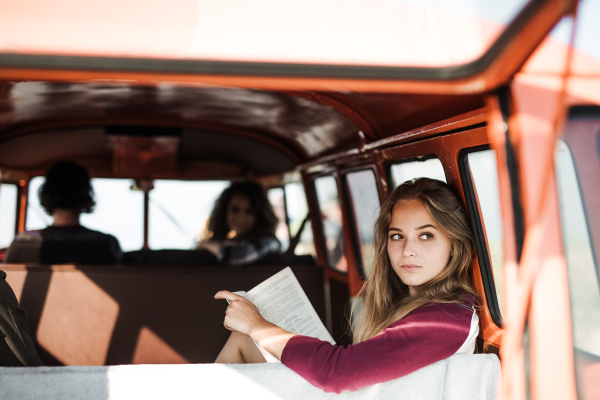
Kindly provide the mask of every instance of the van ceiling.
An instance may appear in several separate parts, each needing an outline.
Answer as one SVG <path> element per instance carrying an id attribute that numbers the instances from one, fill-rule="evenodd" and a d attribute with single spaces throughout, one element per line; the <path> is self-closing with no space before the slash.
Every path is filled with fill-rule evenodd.
<path id="1" fill-rule="evenodd" d="M 0 167 L 36 169 L 61 159 L 103 159 L 109 162 L 113 154 L 103 127 L 109 125 L 174 127 L 181 130 L 177 157 L 183 162 L 214 161 L 234 164 L 242 171 L 263 175 L 282 172 L 325 155 L 360 146 L 362 140 L 359 131 L 364 132 L 367 142 L 381 139 L 482 107 L 481 96 L 440 96 L 335 92 L 279 92 L 201 85 L 185 87 L 167 83 L 143 86 L 124 82 L 95 82 L 34 82 L 0 83 Z"/>

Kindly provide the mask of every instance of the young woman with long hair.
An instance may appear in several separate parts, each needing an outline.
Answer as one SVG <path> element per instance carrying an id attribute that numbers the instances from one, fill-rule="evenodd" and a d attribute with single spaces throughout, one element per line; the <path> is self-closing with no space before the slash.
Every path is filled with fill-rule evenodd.
<path id="1" fill-rule="evenodd" d="M 215 298 L 230 300 L 224 323 L 225 327 L 233 332 L 216 362 L 265 362 L 252 339 L 311 383 L 328 391 L 356 390 L 362 387 L 398 378 L 457 353 L 473 353 L 478 332 L 478 319 L 475 309 L 478 295 L 471 285 L 469 273 L 474 253 L 474 242 L 465 211 L 458 197 L 452 188 L 443 182 L 426 178 L 422 178 L 400 184 L 382 205 L 374 229 L 374 244 L 375 258 L 373 268 L 359 295 L 365 303 L 362 309 L 355 317 L 352 346 L 345 347 L 332 345 L 314 338 L 292 334 L 264 320 L 253 304 L 239 296 L 226 291 L 218 292 Z"/>
<path id="2" fill-rule="evenodd" d="M 199 243 L 197 249 L 210 251 L 224 264 L 239 266 L 259 261 L 267 255 L 280 252 L 281 245 L 275 234 L 278 220 L 262 186 L 258 183 L 246 181 L 233 183 L 225 189 L 217 200 L 207 223 L 203 241 Z"/>

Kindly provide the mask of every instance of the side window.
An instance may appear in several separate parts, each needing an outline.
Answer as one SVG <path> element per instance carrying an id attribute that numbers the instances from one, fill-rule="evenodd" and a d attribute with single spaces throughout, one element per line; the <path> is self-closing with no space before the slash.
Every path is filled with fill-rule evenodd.
<path id="1" fill-rule="evenodd" d="M 283 188 L 273 188 L 268 190 L 268 198 L 273 208 L 273 210 L 278 219 L 278 224 L 275 233 L 282 246 L 281 248 L 283 252 L 289 247 L 289 234 L 285 200 L 285 193 Z"/>
<path id="2" fill-rule="evenodd" d="M 81 215 L 81 224 L 90 229 L 96 230 L 113 235 L 117 238 L 123 251 L 140 250 L 143 245 L 143 192 L 131 190 L 132 181 L 128 179 L 116 179 L 92 178 L 92 184 L 95 194 L 96 206 L 93 213 Z M 48 216 L 42 208 L 39 202 L 38 193 L 39 188 L 44 181 L 44 177 L 34 177 L 29 184 L 28 201 L 26 219 L 26 230 L 42 229 L 52 223 L 52 217 Z"/>
<path id="3" fill-rule="evenodd" d="M 572 312 L 573 340 L 576 351 L 587 353 L 587 359 L 592 354 L 597 360 L 600 355 L 600 283 L 597 266 L 594 257 L 587 217 L 577 172 L 574 165 L 572 153 L 566 143 L 560 140 L 555 155 L 556 176 L 558 185 L 563 239 L 568 270 L 568 279 Z"/>
<path id="4" fill-rule="evenodd" d="M 504 257 L 503 234 L 496 154 L 494 150 L 482 149 L 469 150 L 461 155 L 461 172 L 469 216 L 471 221 L 475 238 L 477 254 L 485 289 L 487 302 L 494 321 L 497 325 L 501 325 L 504 302 L 502 297 L 503 293 L 503 275 Z"/>
<path id="5" fill-rule="evenodd" d="M 296 236 L 303 222 L 308 216 L 308 207 L 304 188 L 302 183 L 286 183 L 285 188 L 286 209 L 289 222 L 289 231 L 292 238 Z M 304 255 L 309 254 L 316 258 L 316 254 L 312 230 L 311 223 L 309 219 L 304 227 L 294 253 L 298 255 Z M 283 247 L 284 252 L 287 248 Z"/>
<path id="6" fill-rule="evenodd" d="M 315 179 L 315 184 L 321 216 L 323 229 L 326 243 L 325 244 L 327 252 L 327 260 L 330 267 L 339 271 L 344 272 L 348 272 L 348 265 L 344 250 L 342 218 L 342 211 L 340 206 L 339 197 L 336 180 L 333 176 L 326 176 Z"/>
<path id="7" fill-rule="evenodd" d="M 150 249 L 194 249 L 200 239 L 216 200 L 229 183 L 225 181 L 193 181 L 171 180 L 153 180 L 154 187 L 149 193 L 149 228 L 148 242 Z"/>
<path id="8" fill-rule="evenodd" d="M 0 186 L 0 248 L 8 247 L 14 238 L 16 229 L 17 210 L 18 192 L 16 184 L 2 183 Z"/>
<path id="9" fill-rule="evenodd" d="M 373 246 L 373 226 L 379 212 L 380 202 L 375 175 L 372 169 L 365 170 L 347 173 L 345 177 L 349 192 L 354 219 L 355 228 L 354 230 L 358 246 L 356 246 L 359 253 L 357 257 L 364 278 L 370 274 L 374 257 Z"/>
<path id="10" fill-rule="evenodd" d="M 444 182 L 447 182 L 444 170 L 442 165 L 438 158 L 428 158 L 423 160 L 401 162 L 390 166 L 389 171 L 391 182 L 391 190 L 406 181 L 421 177 L 425 177 L 440 180 Z"/>

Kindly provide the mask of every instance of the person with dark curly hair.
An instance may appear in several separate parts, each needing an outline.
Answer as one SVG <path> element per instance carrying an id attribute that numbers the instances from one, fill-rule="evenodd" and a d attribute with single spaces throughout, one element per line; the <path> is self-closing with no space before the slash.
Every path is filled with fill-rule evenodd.
<path id="1" fill-rule="evenodd" d="M 278 220 L 261 184 L 252 182 L 236 182 L 225 189 L 217 200 L 207 223 L 203 240 L 196 249 L 209 251 L 215 255 L 220 262 L 230 265 L 239 266 L 256 262 L 269 255 L 280 253 L 281 244 L 275 235 Z"/>
<path id="2" fill-rule="evenodd" d="M 38 193 L 41 205 L 48 215 L 52 216 L 54 220 L 51 225 L 41 230 L 23 232 L 17 236 L 7 251 L 6 262 L 76 263 L 87 264 L 112 264 L 120 262 L 122 253 L 117 239 L 113 236 L 89 229 L 80 224 L 80 214 L 93 212 L 95 206 L 94 193 L 89 174 L 85 168 L 73 162 L 60 162 L 49 169 L 46 174 L 46 179 L 40 188 Z"/>

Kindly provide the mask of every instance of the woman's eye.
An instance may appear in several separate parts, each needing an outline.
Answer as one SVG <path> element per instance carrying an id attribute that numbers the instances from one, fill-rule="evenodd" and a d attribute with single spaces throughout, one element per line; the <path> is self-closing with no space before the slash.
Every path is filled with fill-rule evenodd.
<path id="1" fill-rule="evenodd" d="M 403 237 L 399 234 L 392 234 L 390 237 L 391 240 L 399 240 Z"/>
<path id="2" fill-rule="evenodd" d="M 419 238 L 423 240 L 428 240 L 434 237 L 433 236 L 433 235 L 429 233 L 424 233 L 420 235 Z"/>

